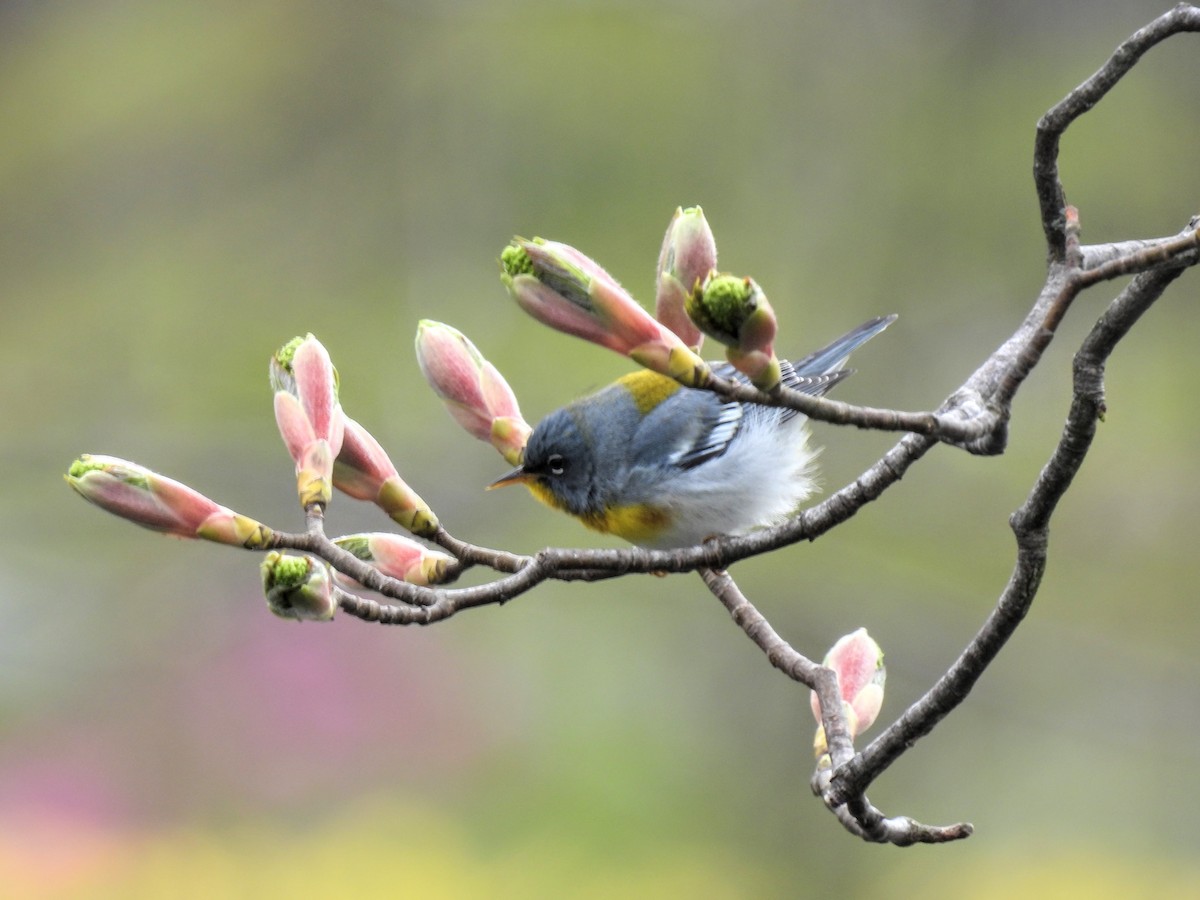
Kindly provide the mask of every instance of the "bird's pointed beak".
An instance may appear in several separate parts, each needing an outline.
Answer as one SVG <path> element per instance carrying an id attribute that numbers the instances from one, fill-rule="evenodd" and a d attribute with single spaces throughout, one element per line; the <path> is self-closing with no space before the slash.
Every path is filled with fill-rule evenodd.
<path id="1" fill-rule="evenodd" d="M 534 477 L 531 473 L 527 472 L 521 465 L 487 485 L 484 489 L 489 490 L 514 484 L 527 483 Z"/>

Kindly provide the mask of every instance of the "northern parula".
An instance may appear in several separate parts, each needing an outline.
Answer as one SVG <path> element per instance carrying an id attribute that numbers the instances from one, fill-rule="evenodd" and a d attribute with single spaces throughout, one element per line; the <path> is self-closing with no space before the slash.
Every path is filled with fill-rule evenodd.
<path id="1" fill-rule="evenodd" d="M 646 548 L 688 547 L 716 535 L 741 533 L 778 522 L 792 513 L 815 490 L 814 469 L 818 451 L 808 446 L 807 417 L 793 410 L 724 400 L 709 391 L 684 387 L 667 377 L 645 369 L 622 377 L 607 387 L 548 414 L 534 429 L 527 444 L 522 465 L 492 483 L 489 488 L 522 482 L 541 502 L 577 517 L 587 528 L 613 534 Z M 870 320 L 801 360 L 781 362 L 784 385 L 819 397 L 853 372 L 843 368 L 851 352 L 895 320 L 894 315 Z M 714 371 L 723 377 L 746 381 L 731 365 L 714 363 Z"/>

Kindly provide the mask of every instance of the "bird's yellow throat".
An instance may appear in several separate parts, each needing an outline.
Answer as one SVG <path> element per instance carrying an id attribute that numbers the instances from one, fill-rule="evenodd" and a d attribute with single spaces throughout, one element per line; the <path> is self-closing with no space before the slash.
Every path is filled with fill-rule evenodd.
<path id="1" fill-rule="evenodd" d="M 671 525 L 671 516 L 667 511 L 647 504 L 632 504 L 613 507 L 603 511 L 575 516 L 585 527 L 598 532 L 613 534 L 635 544 L 654 539 Z M 532 479 L 525 484 L 535 498 L 551 508 L 570 513 L 554 493 L 537 481 Z"/>

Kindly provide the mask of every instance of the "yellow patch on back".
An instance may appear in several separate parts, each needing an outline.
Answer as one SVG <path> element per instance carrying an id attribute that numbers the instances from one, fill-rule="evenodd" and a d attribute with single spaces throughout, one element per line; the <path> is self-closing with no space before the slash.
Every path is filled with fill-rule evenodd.
<path id="1" fill-rule="evenodd" d="M 643 370 L 620 377 L 616 383 L 625 387 L 634 400 L 640 413 L 645 415 L 682 387 L 680 384 L 671 378 L 649 370 Z"/>

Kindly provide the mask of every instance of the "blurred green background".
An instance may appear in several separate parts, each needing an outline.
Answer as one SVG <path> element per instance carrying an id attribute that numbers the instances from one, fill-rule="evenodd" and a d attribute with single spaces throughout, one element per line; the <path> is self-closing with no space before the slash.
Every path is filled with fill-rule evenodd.
<path id="1" fill-rule="evenodd" d="M 799 355 L 876 313 L 900 312 L 900 322 L 855 358 L 860 371 L 839 398 L 907 409 L 933 408 L 1018 324 L 1042 280 L 1044 251 L 1030 174 L 1035 120 L 1167 2 L 564 2 L 0 2 L 0 460 L 5 474 L 0 537 L 0 881 L 9 897 L 417 896 L 428 897 L 1180 896 L 1199 892 L 1200 740 L 1196 452 L 1200 274 L 1187 273 L 1119 349 L 1110 366 L 1108 421 L 1054 524 L 1050 570 L 1029 619 L 965 705 L 870 791 L 883 810 L 932 822 L 974 821 L 976 836 L 956 846 L 894 850 L 849 838 L 808 793 L 812 728 L 807 696 L 771 669 L 693 576 L 553 587 L 425 629 L 384 629 L 348 619 L 300 627 L 267 614 L 253 556 L 145 533 L 83 504 L 60 478 L 81 451 L 134 458 L 278 528 L 300 528 L 289 464 L 272 420 L 265 361 L 291 335 L 316 332 L 341 369 L 343 405 L 387 445 L 404 474 L 459 537 L 523 552 L 595 539 L 514 491 L 482 493 L 504 462 L 457 430 L 420 379 L 410 346 L 418 318 L 435 317 L 464 329 L 511 380 L 530 419 L 628 370 L 621 358 L 547 331 L 517 311 L 498 282 L 497 253 L 513 233 L 566 240 L 598 258 L 638 296 L 649 299 L 659 240 L 676 205 L 703 204 L 727 269 L 757 277 L 782 318 L 781 349 Z M 733 573 L 787 640 L 811 657 L 862 624 L 884 645 L 890 670 L 885 719 L 923 693 L 976 630 L 1007 578 L 1014 548 L 1006 523 L 1055 443 L 1068 402 L 1071 352 L 1116 285 L 1085 294 L 1016 403 L 1010 452 L 995 460 L 936 450 L 884 499 L 823 540 L 738 565 Z M 1197 39 L 1180 36 L 1157 50 L 1063 141 L 1062 173 L 1089 242 L 1174 234 L 1200 206 Z M 839 486 L 876 458 L 893 438 L 818 426 L 827 487 Z M 343 499 L 330 512 L 335 533 L 381 526 L 373 510 Z"/>

